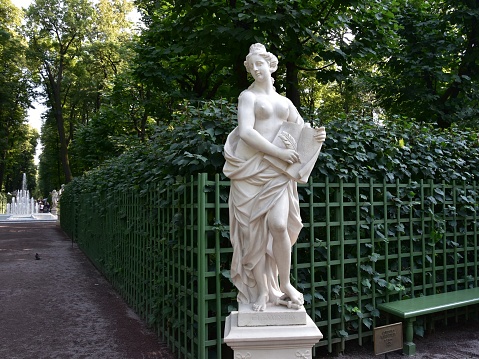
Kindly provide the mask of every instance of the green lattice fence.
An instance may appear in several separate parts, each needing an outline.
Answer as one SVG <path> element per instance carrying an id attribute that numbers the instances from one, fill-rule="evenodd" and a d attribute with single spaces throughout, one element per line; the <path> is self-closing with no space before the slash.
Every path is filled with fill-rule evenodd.
<path id="1" fill-rule="evenodd" d="M 293 280 L 305 295 L 307 311 L 323 333 L 324 339 L 318 343 L 332 352 L 334 344 L 344 348 L 351 339 L 361 343 L 371 337 L 374 326 L 385 322 L 375 306 L 383 301 L 478 286 L 477 205 L 476 185 L 435 183 L 371 183 L 309 183 L 299 188 L 304 228 L 293 251 Z M 222 358 L 227 349 L 222 345 L 223 327 L 226 315 L 236 308 L 234 288 L 228 279 L 231 248 L 228 237 L 228 212 L 227 203 L 229 182 L 200 175 L 189 183 L 171 188 L 159 184 L 135 193 L 85 194 L 74 196 L 67 191 L 63 194 L 61 223 L 64 230 L 77 241 L 82 248 L 134 309 L 153 326 L 178 356 L 188 358 Z"/>

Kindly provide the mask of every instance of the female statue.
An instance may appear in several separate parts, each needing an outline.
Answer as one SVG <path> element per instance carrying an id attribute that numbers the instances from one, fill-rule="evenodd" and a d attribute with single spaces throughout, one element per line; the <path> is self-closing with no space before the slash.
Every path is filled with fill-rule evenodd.
<path id="1" fill-rule="evenodd" d="M 297 305 L 304 305 L 303 295 L 290 284 L 291 248 L 296 241 L 302 226 L 300 215 L 296 181 L 289 175 L 265 159 L 269 157 L 278 160 L 288 166 L 300 162 L 300 155 L 295 148 L 284 148 L 273 143 L 285 122 L 295 123 L 301 128 L 305 126 L 302 118 L 290 100 L 276 92 L 271 75 L 278 67 L 277 57 L 268 52 L 262 44 L 253 44 L 244 64 L 254 81 L 249 88 L 240 94 L 238 104 L 238 127 L 229 134 L 225 147 L 225 160 L 224 172 L 231 180 L 231 185 L 229 202 L 230 220 L 230 239 L 234 249 L 231 270 L 231 279 L 239 291 L 237 299 L 241 303 L 251 303 L 254 311 L 264 311 L 268 303 L 277 303 L 277 299 L 287 299 Z M 314 131 L 314 139 L 319 144 L 316 157 L 326 137 L 326 131 L 322 127 Z M 315 159 L 305 166 L 314 167 Z"/>

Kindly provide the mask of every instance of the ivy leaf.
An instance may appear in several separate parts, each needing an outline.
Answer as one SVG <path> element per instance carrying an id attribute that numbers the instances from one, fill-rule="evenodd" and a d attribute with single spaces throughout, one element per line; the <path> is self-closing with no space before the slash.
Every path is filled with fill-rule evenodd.
<path id="1" fill-rule="evenodd" d="M 312 300 L 312 298 L 313 298 L 311 294 L 307 293 L 308 294 L 304 294 L 304 300 L 307 304 L 311 304 Z"/>
<path id="2" fill-rule="evenodd" d="M 372 253 L 372 254 L 368 256 L 369 260 L 372 262 L 377 262 L 378 258 L 379 260 L 380 255 L 377 253 Z"/>
<path id="3" fill-rule="evenodd" d="M 414 329 L 415 334 L 421 337 L 425 337 L 424 336 L 425 331 L 423 326 L 421 325 L 417 325 L 419 326 L 415 326 Z"/>
<path id="4" fill-rule="evenodd" d="M 371 288 L 371 283 L 369 279 L 366 278 L 361 281 L 362 285 L 368 288 Z"/>
<path id="5" fill-rule="evenodd" d="M 370 274 L 374 274 L 374 271 L 371 265 L 361 265 L 360 268 L 366 272 Z"/>
<path id="6" fill-rule="evenodd" d="M 363 318 L 362 321 L 365 326 L 369 329 L 370 329 L 373 323 L 373 320 L 370 318 Z"/>

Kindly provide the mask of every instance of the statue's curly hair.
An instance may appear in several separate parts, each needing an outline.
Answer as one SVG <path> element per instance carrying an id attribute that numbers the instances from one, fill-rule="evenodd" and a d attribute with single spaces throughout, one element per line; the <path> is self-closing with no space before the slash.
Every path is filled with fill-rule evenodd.
<path id="1" fill-rule="evenodd" d="M 248 55 L 246 56 L 246 60 L 244 61 L 244 65 L 249 73 L 251 70 L 249 66 L 249 58 L 253 55 L 258 55 L 262 57 L 266 60 L 270 67 L 272 73 L 277 70 L 278 65 L 278 61 L 277 57 L 273 54 L 267 51 L 264 45 L 260 43 L 256 43 L 250 46 Z"/>

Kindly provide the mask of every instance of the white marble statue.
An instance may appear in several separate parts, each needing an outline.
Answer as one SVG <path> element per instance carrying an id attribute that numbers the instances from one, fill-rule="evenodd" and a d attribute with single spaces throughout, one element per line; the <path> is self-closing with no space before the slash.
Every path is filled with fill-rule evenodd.
<path id="1" fill-rule="evenodd" d="M 232 180 L 229 200 L 230 222 L 230 238 L 234 250 L 231 268 L 231 279 L 239 291 L 237 299 L 241 303 L 250 303 L 254 311 L 264 311 L 269 303 L 273 304 L 290 303 L 297 307 L 304 304 L 303 295 L 290 283 L 291 255 L 291 247 L 296 241 L 302 227 L 297 190 L 297 182 L 305 182 L 309 176 L 326 136 L 325 128 L 311 129 L 304 121 L 290 100 L 276 92 L 271 74 L 277 69 L 278 63 L 277 57 L 266 51 L 264 45 L 258 43 L 252 45 L 244 63 L 254 80 L 250 87 L 240 94 L 238 105 L 238 126 L 229 134 L 225 147 L 225 160 L 224 173 Z M 299 128 L 295 136 L 286 125 Z"/>
<path id="2" fill-rule="evenodd" d="M 52 204 L 52 209 L 56 209 L 57 208 L 58 200 L 59 196 L 57 191 L 55 189 L 51 192 Z"/>

